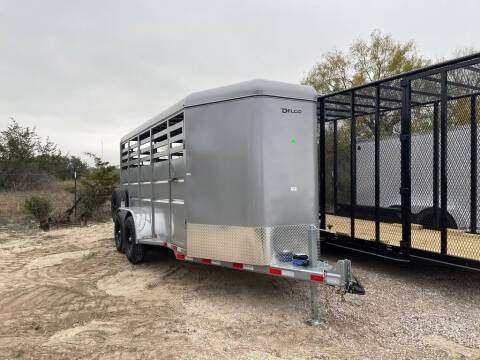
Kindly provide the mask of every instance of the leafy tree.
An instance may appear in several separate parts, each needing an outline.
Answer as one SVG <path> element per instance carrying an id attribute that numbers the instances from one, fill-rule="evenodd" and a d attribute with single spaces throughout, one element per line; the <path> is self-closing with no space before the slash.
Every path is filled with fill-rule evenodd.
<path id="1" fill-rule="evenodd" d="M 107 162 L 102 161 L 99 157 L 91 153 L 87 153 L 94 161 L 95 165 L 93 169 L 85 171 L 80 182 L 81 187 L 80 188 L 79 195 L 81 199 L 80 205 L 83 216 L 90 217 L 100 208 L 101 208 L 110 197 L 112 192 L 118 184 L 120 176 L 116 167 L 111 165 Z"/>
<path id="2" fill-rule="evenodd" d="M 368 41 L 361 39 L 354 41 L 346 54 L 339 50 L 328 52 L 322 56 L 322 60 L 314 66 L 301 83 L 312 86 L 320 93 L 325 94 L 346 89 L 415 69 L 428 65 L 431 61 L 419 55 L 413 41 L 402 43 L 393 39 L 391 34 L 383 34 L 378 30 L 373 30 Z M 357 133 L 360 138 L 368 138 L 374 135 L 374 118 L 371 114 L 357 118 Z M 397 132 L 400 119 L 399 113 L 386 114 L 382 118 L 380 132 L 384 135 L 389 135 Z"/>
<path id="3" fill-rule="evenodd" d="M 15 189 L 22 186 L 25 181 L 28 181 L 35 169 L 33 164 L 38 146 L 39 142 L 39 138 L 34 130 L 21 126 L 12 118 L 12 123 L 4 130 L 0 132 L 0 188 L 6 188 Z"/>
<path id="4" fill-rule="evenodd" d="M 72 178 L 74 169 L 80 174 L 87 168 L 87 164 L 79 158 L 74 156 L 63 155 L 56 145 L 48 139 L 42 140 L 37 134 L 35 128 L 24 127 L 12 118 L 10 123 L 5 130 L 0 132 L 0 189 L 14 190 L 25 189 L 33 189 L 41 187 L 53 177 L 63 180 Z"/>
<path id="5" fill-rule="evenodd" d="M 409 71 L 428 65 L 431 61 L 417 54 L 416 46 L 413 41 L 402 43 L 394 40 L 390 34 L 383 34 L 378 30 L 374 30 L 370 35 L 369 41 L 357 40 L 350 47 L 348 53 L 338 50 L 328 52 L 322 56 L 322 60 L 316 64 L 306 77 L 302 80 L 303 84 L 311 85 L 320 93 L 325 94 L 346 89 L 351 87 L 360 85 L 404 72 Z"/>

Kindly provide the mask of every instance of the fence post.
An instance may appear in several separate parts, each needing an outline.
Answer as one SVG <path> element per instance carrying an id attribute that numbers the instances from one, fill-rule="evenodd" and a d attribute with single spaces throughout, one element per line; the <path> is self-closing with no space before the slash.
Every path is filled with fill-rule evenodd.
<path id="1" fill-rule="evenodd" d="M 402 95 L 401 124 L 401 134 L 400 138 L 401 142 L 401 185 L 400 192 L 401 196 L 402 218 L 402 241 L 399 243 L 405 256 L 408 255 L 411 244 L 411 136 L 411 81 L 406 78 L 401 79 Z"/>
<path id="2" fill-rule="evenodd" d="M 74 169 L 74 216 L 75 220 L 77 216 L 77 172 L 75 167 Z"/>

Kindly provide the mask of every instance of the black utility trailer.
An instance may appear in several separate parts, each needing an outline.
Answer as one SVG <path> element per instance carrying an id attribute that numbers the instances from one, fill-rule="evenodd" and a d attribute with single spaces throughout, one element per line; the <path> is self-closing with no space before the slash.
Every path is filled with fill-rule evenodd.
<path id="1" fill-rule="evenodd" d="M 480 202 L 478 160 L 479 134 L 478 130 L 480 82 L 480 53 L 477 53 L 346 90 L 318 97 L 319 153 L 320 229 L 324 245 L 348 248 L 403 261 L 427 260 L 480 270 L 480 230 L 478 206 Z"/>

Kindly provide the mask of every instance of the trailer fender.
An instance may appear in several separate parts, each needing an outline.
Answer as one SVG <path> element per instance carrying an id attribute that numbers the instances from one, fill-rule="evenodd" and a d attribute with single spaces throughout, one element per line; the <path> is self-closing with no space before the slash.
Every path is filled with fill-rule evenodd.
<path id="1" fill-rule="evenodd" d="M 435 229 L 435 211 L 433 207 L 428 208 L 424 209 L 417 213 L 415 217 L 414 221 L 421 225 L 427 229 Z M 457 229 L 458 227 L 457 223 L 452 215 L 448 211 L 447 213 L 446 225 L 448 229 L 449 228 Z M 441 209 L 438 209 L 439 224 L 440 223 L 441 213 Z"/>
<path id="2" fill-rule="evenodd" d="M 142 207 L 131 207 L 127 208 L 119 208 L 118 212 L 124 225 L 126 218 L 132 217 L 135 225 L 136 244 L 138 244 L 140 240 L 151 239 L 152 237 L 152 216 L 151 212 L 147 209 Z"/>

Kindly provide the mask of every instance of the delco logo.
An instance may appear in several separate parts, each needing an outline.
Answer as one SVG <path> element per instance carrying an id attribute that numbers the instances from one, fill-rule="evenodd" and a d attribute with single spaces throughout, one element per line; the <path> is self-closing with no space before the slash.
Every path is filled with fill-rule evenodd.
<path id="1" fill-rule="evenodd" d="M 298 114 L 302 113 L 302 110 L 301 109 L 297 109 L 283 108 L 282 106 L 282 113 L 287 113 Z"/>

